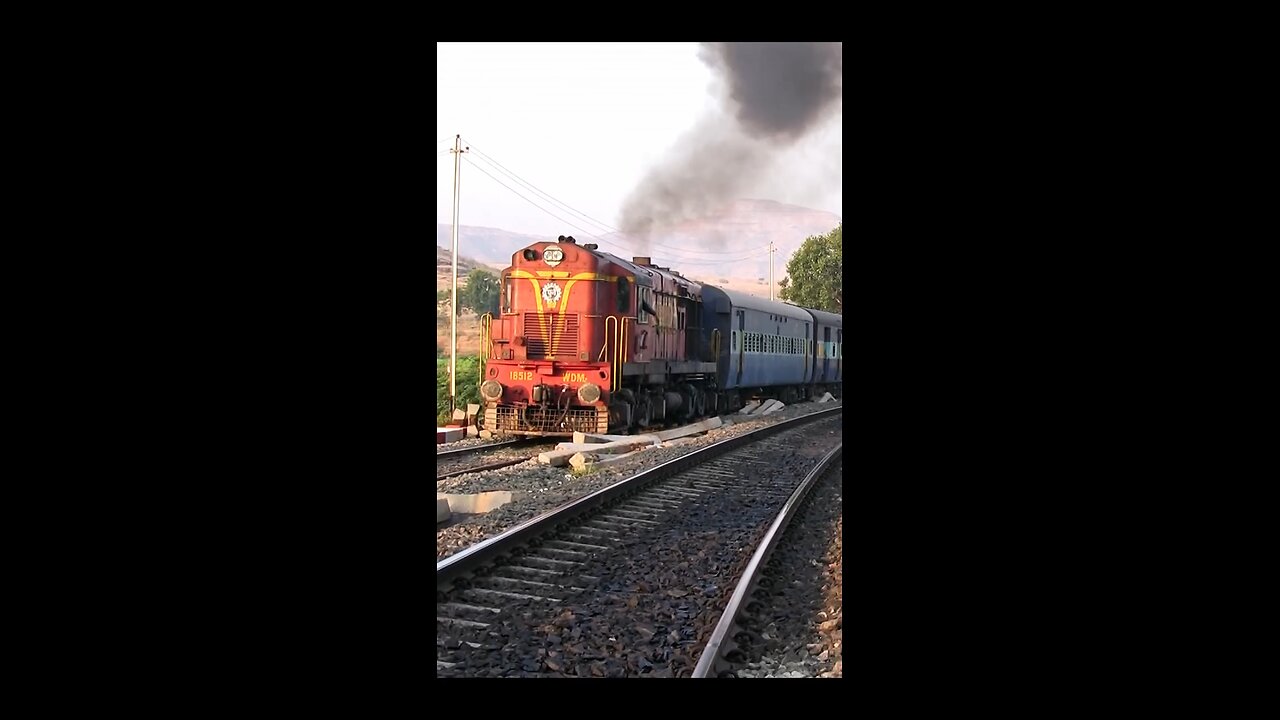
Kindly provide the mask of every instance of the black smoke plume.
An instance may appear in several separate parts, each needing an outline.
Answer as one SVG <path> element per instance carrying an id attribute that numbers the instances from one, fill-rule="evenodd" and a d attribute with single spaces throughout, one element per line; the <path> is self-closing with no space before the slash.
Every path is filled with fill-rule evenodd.
<path id="1" fill-rule="evenodd" d="M 724 114 L 706 119 L 674 145 L 667 158 L 647 174 L 623 204 L 620 221 L 623 232 L 643 245 L 652 230 L 705 214 L 756 186 L 786 150 L 840 111 L 842 103 L 842 43 L 702 43 L 700 55 L 722 82 L 721 98 Z"/>

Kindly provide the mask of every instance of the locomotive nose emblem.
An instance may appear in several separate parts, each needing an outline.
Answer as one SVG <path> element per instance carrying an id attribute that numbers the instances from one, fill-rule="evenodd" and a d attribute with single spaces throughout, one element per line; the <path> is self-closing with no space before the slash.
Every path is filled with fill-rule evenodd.
<path id="1" fill-rule="evenodd" d="M 542 289 L 542 296 L 547 303 L 554 306 L 560 298 L 562 293 L 560 286 L 553 281 L 547 283 Z"/>

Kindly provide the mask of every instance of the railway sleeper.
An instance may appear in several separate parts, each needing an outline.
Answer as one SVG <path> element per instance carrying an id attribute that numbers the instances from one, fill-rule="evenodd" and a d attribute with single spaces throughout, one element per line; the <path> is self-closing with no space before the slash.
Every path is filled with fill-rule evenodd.
<path id="1" fill-rule="evenodd" d="M 490 578 L 502 578 L 516 580 L 531 580 L 535 582 L 545 582 L 564 586 L 589 584 L 599 578 L 585 576 L 570 572 L 512 565 L 502 567 L 502 575 L 495 573 Z"/>
<path id="2" fill-rule="evenodd" d="M 496 601 L 520 599 L 525 599 L 556 603 L 560 603 L 562 599 L 537 594 L 521 593 L 481 588 L 472 588 L 462 593 L 463 597 L 491 602 Z"/>
<path id="3" fill-rule="evenodd" d="M 490 627 L 489 623 L 437 615 L 437 623 L 452 628 L 466 630 L 485 630 Z M 439 604 L 436 609 L 439 609 Z"/>
<path id="4" fill-rule="evenodd" d="M 647 494 L 651 497 L 666 500 L 668 499 L 684 501 L 700 498 L 703 493 L 696 491 L 692 491 L 685 488 L 665 487 L 660 489 L 650 490 Z"/>
<path id="5" fill-rule="evenodd" d="M 456 602 L 449 602 L 438 604 L 436 608 L 445 610 L 449 612 L 451 616 L 455 615 L 460 616 L 464 619 L 471 619 L 482 622 L 486 618 L 490 617 L 501 612 L 500 608 Z"/>
<path id="6" fill-rule="evenodd" d="M 560 571 L 564 572 L 573 570 L 584 565 L 584 563 L 573 561 L 568 561 L 534 555 L 527 555 L 519 559 L 519 564 L 529 567 Z"/>
<path id="7" fill-rule="evenodd" d="M 614 508 L 611 512 L 630 517 L 634 517 L 641 520 L 651 520 L 658 517 L 661 514 L 646 510 L 640 510 L 623 507 Z"/>
<path id="8" fill-rule="evenodd" d="M 584 527 L 593 528 L 597 528 L 610 531 L 616 536 L 619 536 L 635 527 L 632 523 L 616 522 L 600 519 L 603 516 L 598 516 L 587 523 Z"/>
<path id="9" fill-rule="evenodd" d="M 504 578 L 487 578 L 484 586 L 476 586 L 480 589 L 548 596 L 558 599 L 563 599 L 581 588 L 576 588 L 559 583 L 551 583 L 524 579 Z"/>
<path id="10" fill-rule="evenodd" d="M 602 514 L 599 517 L 607 521 L 621 525 L 624 527 L 632 528 L 637 527 L 637 524 L 641 523 L 654 526 L 661 525 L 656 521 L 637 518 L 633 518 L 612 513 L 616 511 L 610 511 L 610 513 Z"/>
<path id="11" fill-rule="evenodd" d="M 557 540 L 549 540 L 544 543 L 544 547 L 558 549 L 584 551 L 588 552 L 602 550 L 608 550 L 607 546 L 568 541 L 556 539 Z"/>
<path id="12" fill-rule="evenodd" d="M 645 507 L 661 511 L 677 509 L 683 505 L 683 501 L 671 499 L 663 497 L 647 496 L 643 498 L 636 498 L 629 501 L 628 504 L 633 504 L 641 507 Z"/>
<path id="13" fill-rule="evenodd" d="M 616 535 L 596 534 L 584 532 L 580 530 L 561 532 L 560 537 L 570 539 L 576 543 L 592 544 L 598 542 L 607 542 L 617 539 Z M 593 545 L 595 547 L 603 547 L 605 546 Z"/>
<path id="14" fill-rule="evenodd" d="M 618 530 L 607 528 L 602 528 L 592 527 L 588 522 L 568 528 L 558 534 L 561 536 L 576 532 L 584 532 L 589 534 L 604 535 L 613 538 L 619 535 Z"/>
<path id="15" fill-rule="evenodd" d="M 552 583 L 504 578 L 497 578 L 492 587 L 484 587 L 480 589 L 487 589 L 546 596 L 560 600 L 566 599 L 574 594 L 590 589 L 582 586 L 590 584 L 576 577 L 560 582 Z"/>
<path id="16" fill-rule="evenodd" d="M 574 549 L 569 549 L 543 546 L 537 549 L 538 556 L 549 557 L 558 559 L 583 562 L 590 559 L 594 552 L 590 550 L 586 551 Z"/>

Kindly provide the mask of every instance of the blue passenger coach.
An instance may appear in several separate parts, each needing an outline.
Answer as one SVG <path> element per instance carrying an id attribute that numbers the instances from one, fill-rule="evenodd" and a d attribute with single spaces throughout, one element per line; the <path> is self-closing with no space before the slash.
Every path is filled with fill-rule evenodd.
<path id="1" fill-rule="evenodd" d="M 842 383 L 843 338 L 842 329 L 842 316 L 819 310 L 809 310 L 815 321 L 816 332 L 811 377 L 815 393 L 820 394 L 829 390 L 838 395 L 838 388 L 831 388 Z"/>
<path id="2" fill-rule="evenodd" d="M 711 286 L 704 286 L 704 327 L 718 332 L 719 346 L 717 369 L 721 390 L 729 392 L 731 406 L 765 388 L 780 388 L 779 396 L 785 403 L 797 400 L 810 380 L 813 366 L 812 345 L 815 330 L 813 317 L 803 308 Z"/>

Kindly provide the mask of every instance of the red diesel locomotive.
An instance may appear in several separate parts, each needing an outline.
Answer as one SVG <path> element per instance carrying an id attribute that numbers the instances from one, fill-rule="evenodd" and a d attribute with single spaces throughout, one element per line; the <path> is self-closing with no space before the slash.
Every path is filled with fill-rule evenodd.
<path id="1" fill-rule="evenodd" d="M 653 266 L 647 258 L 624 259 L 599 251 L 596 244 L 579 244 L 571 237 L 560 236 L 557 242 L 539 242 L 513 253 L 511 266 L 502 273 L 500 314 L 486 321 L 482 341 L 481 397 L 484 404 L 483 427 L 501 434 L 562 436 L 578 431 L 598 433 L 701 417 L 716 404 L 714 381 L 717 363 L 704 361 L 719 353 L 719 330 L 704 333 L 700 327 L 702 286 L 671 270 Z"/>

